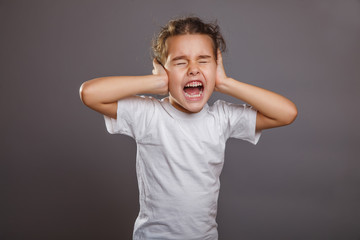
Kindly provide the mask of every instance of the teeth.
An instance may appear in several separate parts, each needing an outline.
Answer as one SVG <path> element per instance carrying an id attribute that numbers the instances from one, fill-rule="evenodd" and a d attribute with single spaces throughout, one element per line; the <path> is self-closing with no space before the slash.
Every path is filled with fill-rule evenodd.
<path id="1" fill-rule="evenodd" d="M 192 98 L 199 97 L 201 96 L 203 92 L 201 91 L 200 90 L 199 94 L 191 95 L 185 92 L 185 96 L 188 97 Z"/>
<path id="2" fill-rule="evenodd" d="M 187 84 L 186 83 L 185 87 L 195 87 L 202 86 L 202 83 L 200 82 L 191 82 Z"/>

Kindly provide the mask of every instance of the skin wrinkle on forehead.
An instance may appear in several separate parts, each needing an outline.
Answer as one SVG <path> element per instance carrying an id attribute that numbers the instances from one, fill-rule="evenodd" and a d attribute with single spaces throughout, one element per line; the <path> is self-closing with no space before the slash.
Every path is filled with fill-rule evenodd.
<path id="1" fill-rule="evenodd" d="M 217 60 L 217 49 L 215 49 L 215 44 L 213 39 L 210 35 L 201 33 L 187 33 L 185 34 L 180 34 L 172 36 L 170 36 L 165 40 L 164 49 L 164 53 L 161 58 L 161 63 L 164 67 L 167 57 L 168 59 L 168 42 L 170 38 L 183 35 L 204 35 L 210 38 L 211 40 L 213 52 L 215 60 Z"/>

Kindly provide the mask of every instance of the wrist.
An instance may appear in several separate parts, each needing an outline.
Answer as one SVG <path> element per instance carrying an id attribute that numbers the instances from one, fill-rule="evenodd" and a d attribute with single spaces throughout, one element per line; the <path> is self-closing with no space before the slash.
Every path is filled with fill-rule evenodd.
<path id="1" fill-rule="evenodd" d="M 222 93 L 227 94 L 231 88 L 232 87 L 231 83 L 236 80 L 229 77 L 224 78 L 219 84 L 216 84 L 215 90 Z"/>
<path id="2" fill-rule="evenodd" d="M 148 79 L 147 83 L 149 83 L 149 87 L 147 93 L 152 94 L 158 94 L 160 95 L 167 94 L 168 86 L 168 80 L 167 75 L 148 75 Z"/>

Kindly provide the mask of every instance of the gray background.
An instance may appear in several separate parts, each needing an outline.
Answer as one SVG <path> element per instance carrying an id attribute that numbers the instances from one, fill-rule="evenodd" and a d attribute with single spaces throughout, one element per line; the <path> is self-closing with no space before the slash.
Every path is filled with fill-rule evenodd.
<path id="1" fill-rule="evenodd" d="M 35 1 L 2 0 L 0 4 L 1 50 L 0 117 L 1 145 L 1 226 L 0 239 L 130 239 L 134 221 L 138 212 L 138 193 L 135 170 L 136 142 L 125 136 L 108 134 L 105 129 L 103 117 L 82 105 L 78 93 L 81 83 L 92 78 L 111 75 L 142 75 L 151 73 L 150 41 L 154 35 L 171 17 L 193 13 L 207 20 L 217 19 L 228 44 L 228 52 L 224 55 L 227 74 L 239 80 L 266 88 L 287 96 L 298 105 L 299 115 L 295 123 L 287 127 L 264 131 L 257 147 L 239 140 L 228 140 L 225 165 L 221 178 L 218 218 L 220 239 L 245 239 L 360 240 L 360 157 L 359 144 L 360 36 L 360 2 L 355 0 L 335 1 L 256 1 L 174 0 L 139 1 Z M 220 98 L 230 101 L 238 101 L 215 93 L 210 102 Z"/>

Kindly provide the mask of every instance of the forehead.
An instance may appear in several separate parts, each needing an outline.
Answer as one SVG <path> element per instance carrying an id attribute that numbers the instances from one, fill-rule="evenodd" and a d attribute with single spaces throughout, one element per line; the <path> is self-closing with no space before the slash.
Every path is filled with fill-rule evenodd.
<path id="1" fill-rule="evenodd" d="M 173 36 L 167 39 L 167 54 L 168 58 L 172 58 L 181 55 L 185 55 L 190 57 L 192 56 L 205 55 L 209 55 L 214 57 L 214 52 L 212 39 L 208 35 L 202 34 L 188 34 L 182 35 Z"/>

